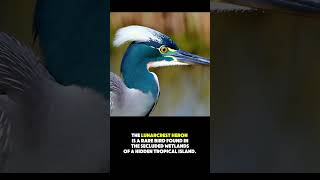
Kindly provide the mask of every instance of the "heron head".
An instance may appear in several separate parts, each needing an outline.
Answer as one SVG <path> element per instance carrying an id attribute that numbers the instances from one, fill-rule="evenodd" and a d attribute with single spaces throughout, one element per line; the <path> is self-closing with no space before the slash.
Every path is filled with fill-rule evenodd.
<path id="1" fill-rule="evenodd" d="M 115 46 L 119 46 L 126 42 L 132 42 L 127 51 L 123 60 L 130 59 L 125 57 L 135 55 L 137 62 L 129 62 L 132 63 L 138 63 L 143 65 L 147 67 L 147 69 L 152 68 L 167 66 L 182 65 L 190 65 L 197 64 L 208 65 L 210 64 L 210 60 L 206 58 L 184 51 L 178 48 L 174 41 L 169 37 L 153 29 L 147 27 L 134 25 L 132 26 L 128 26 L 120 29 L 116 32 L 116 36 L 114 42 L 113 42 Z"/>

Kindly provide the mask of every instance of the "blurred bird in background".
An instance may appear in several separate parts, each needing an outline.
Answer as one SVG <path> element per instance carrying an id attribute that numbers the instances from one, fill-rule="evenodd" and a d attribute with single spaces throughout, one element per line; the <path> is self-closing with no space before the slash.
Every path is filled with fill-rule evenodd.
<path id="1" fill-rule="evenodd" d="M 257 10 L 268 11 L 268 10 L 273 11 L 277 11 L 287 13 L 315 13 L 320 12 L 320 1 L 318 0 L 294 0 L 296 1 L 288 0 L 211 0 L 211 11 L 218 12 L 229 11 L 233 11 L 237 12 L 242 11 L 253 11 Z"/>
<path id="2" fill-rule="evenodd" d="M 3 172 L 109 172 L 109 124 L 107 96 L 107 82 L 106 78 L 108 63 L 107 51 L 108 47 L 107 39 L 108 31 L 107 25 L 108 21 L 108 1 L 74 0 L 65 1 L 61 0 L 39 0 L 36 5 L 34 19 L 34 37 L 39 39 L 40 46 L 42 50 L 44 65 L 38 59 L 32 50 L 13 38 L 3 33 L 0 34 L 0 90 L 3 94 L 0 101 L 0 165 Z"/>

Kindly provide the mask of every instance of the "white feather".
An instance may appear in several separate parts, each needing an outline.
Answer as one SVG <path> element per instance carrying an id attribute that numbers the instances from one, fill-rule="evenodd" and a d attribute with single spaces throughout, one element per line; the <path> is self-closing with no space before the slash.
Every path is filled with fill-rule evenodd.
<path id="1" fill-rule="evenodd" d="M 159 43 L 162 43 L 161 36 L 163 36 L 163 34 L 157 31 L 147 27 L 135 25 L 131 25 L 123 28 L 121 28 L 116 32 L 114 42 L 113 40 L 113 45 L 117 47 L 127 42 L 134 41 L 140 42 L 155 41 Z"/>
<path id="2" fill-rule="evenodd" d="M 165 60 L 161 61 L 157 61 L 149 62 L 147 65 L 148 70 L 150 68 L 155 68 L 169 66 L 185 65 L 190 65 L 190 64 L 182 62 L 176 61 L 178 60 L 168 61 Z"/>

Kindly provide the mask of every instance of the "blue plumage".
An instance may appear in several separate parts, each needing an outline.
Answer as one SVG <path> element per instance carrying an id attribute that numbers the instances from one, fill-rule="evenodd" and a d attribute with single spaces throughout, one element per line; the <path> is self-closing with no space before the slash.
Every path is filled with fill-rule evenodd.
<path id="1" fill-rule="evenodd" d="M 64 85 L 69 85 L 76 84 L 85 87 L 89 87 L 106 96 L 107 89 L 107 85 L 106 75 L 109 68 L 108 57 L 109 44 L 107 42 L 109 31 L 108 24 L 109 20 L 108 3 L 106 0 L 91 1 L 93 0 L 41 0 L 37 2 L 34 20 L 34 29 L 35 35 L 39 37 L 40 46 L 42 50 L 45 62 L 48 70 L 55 78 L 58 82 Z"/>
<path id="2" fill-rule="evenodd" d="M 207 59 L 184 51 L 178 48 L 176 44 L 170 37 L 150 28 L 141 26 L 134 25 L 122 28 L 117 31 L 114 42 L 114 46 L 119 46 L 127 42 L 131 42 L 126 51 L 122 59 L 121 66 L 121 75 L 122 73 L 124 83 L 114 82 L 115 78 L 111 79 L 111 84 L 116 84 L 124 86 L 121 90 L 111 87 L 110 92 L 111 115 L 122 116 L 124 115 L 129 116 L 147 116 L 151 113 L 159 98 L 160 92 L 160 87 L 157 75 L 149 70 L 152 68 L 160 67 L 164 66 L 185 65 L 199 64 L 209 65 L 210 61 Z M 118 82 L 120 78 L 116 78 Z"/>

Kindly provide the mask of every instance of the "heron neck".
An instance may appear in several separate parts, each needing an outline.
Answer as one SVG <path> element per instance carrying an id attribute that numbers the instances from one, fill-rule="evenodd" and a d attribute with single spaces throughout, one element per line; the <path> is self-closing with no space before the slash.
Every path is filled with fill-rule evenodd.
<path id="1" fill-rule="evenodd" d="M 122 60 L 121 69 L 121 71 L 124 81 L 128 88 L 132 88 L 137 89 L 143 92 L 143 93 L 147 93 L 151 92 L 155 100 L 156 99 L 157 99 L 159 93 L 158 82 L 157 78 L 155 74 L 150 72 L 147 68 L 147 64 L 148 60 L 146 54 L 146 53 L 150 53 L 150 48 L 145 47 L 144 45 L 136 46 L 134 44 L 129 46 Z M 140 52 L 145 52 L 143 53 Z"/>

